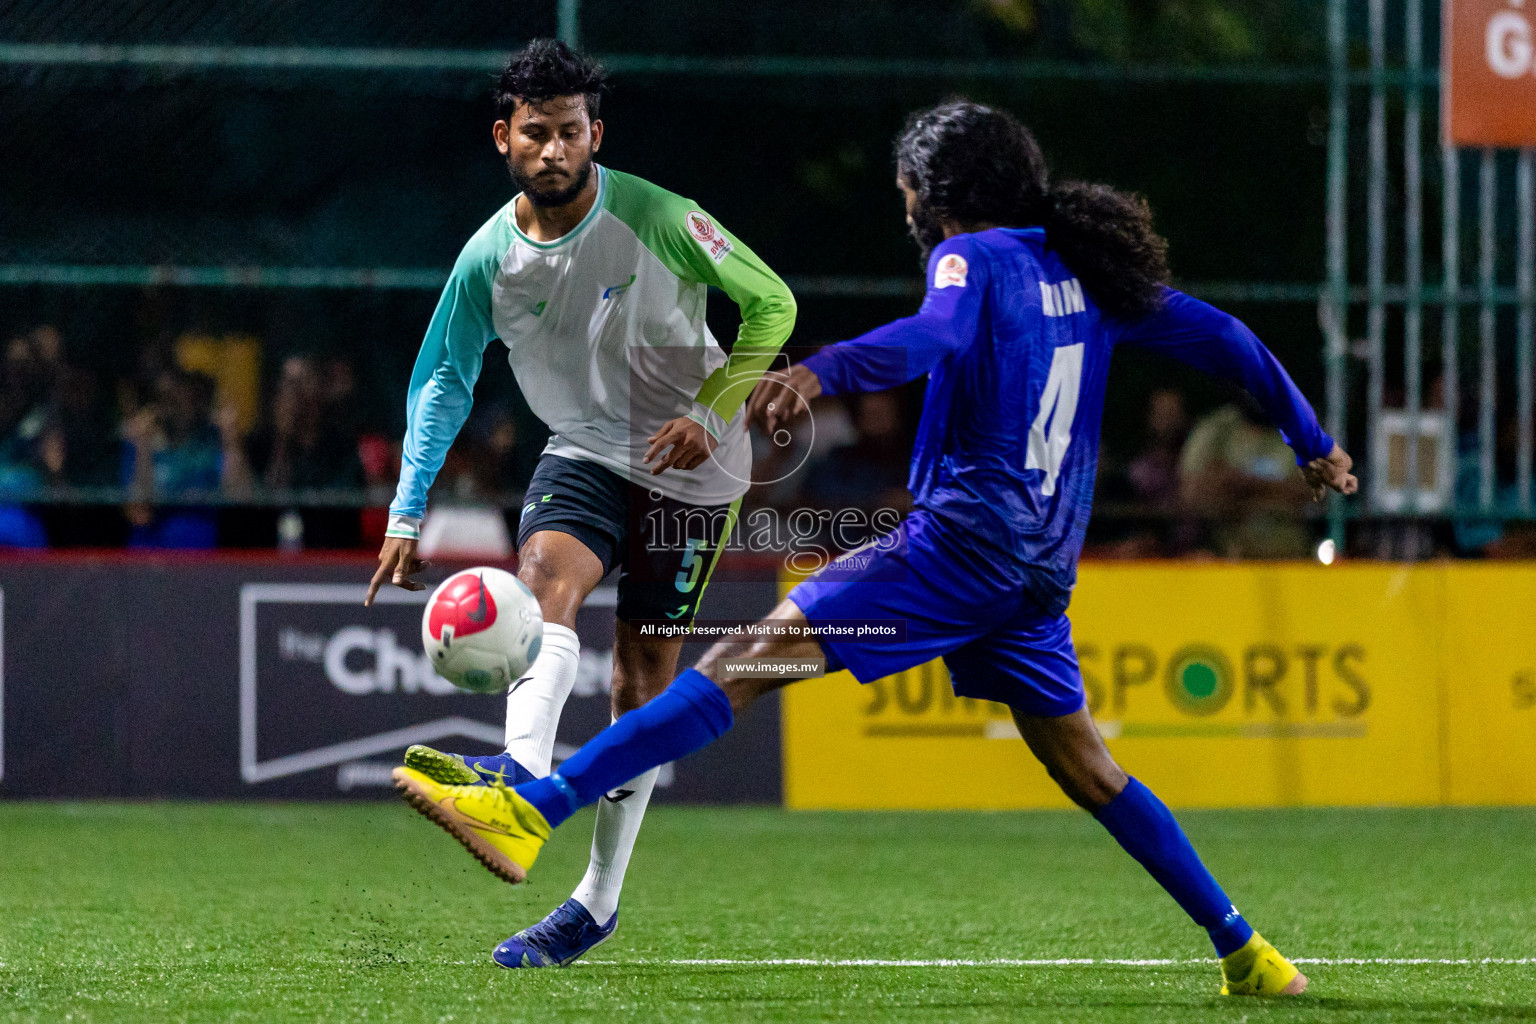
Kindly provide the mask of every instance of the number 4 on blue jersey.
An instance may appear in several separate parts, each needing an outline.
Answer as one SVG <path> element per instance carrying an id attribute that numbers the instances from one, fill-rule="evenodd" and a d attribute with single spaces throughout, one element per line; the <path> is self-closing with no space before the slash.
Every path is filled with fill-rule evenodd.
<path id="1" fill-rule="evenodd" d="M 1030 428 L 1025 468 L 1042 470 L 1045 475 L 1040 485 L 1041 494 L 1047 496 L 1055 494 L 1056 482 L 1071 441 L 1072 426 L 1076 413 L 1083 369 L 1083 343 L 1059 347 L 1054 350 L 1049 373 L 1039 405 L 1039 411 Z"/>
<path id="2" fill-rule="evenodd" d="M 928 291 L 919 313 L 823 350 L 805 361 L 828 394 L 885 389 L 929 375 L 908 484 L 916 506 L 955 528 L 967 546 L 979 548 L 999 571 L 1045 581 L 1031 592 L 1048 595 L 1047 605 L 1066 608 L 1089 516 L 1110 356 L 1118 343 L 1148 347 L 1247 388 L 1276 422 L 1301 463 L 1327 455 L 1334 445 L 1299 390 L 1264 345 L 1238 319 L 1172 289 L 1165 289 L 1160 310 L 1131 322 L 1103 314 L 1066 264 L 1050 248 L 1043 228 L 999 228 L 951 237 L 936 247 L 929 261 Z"/>

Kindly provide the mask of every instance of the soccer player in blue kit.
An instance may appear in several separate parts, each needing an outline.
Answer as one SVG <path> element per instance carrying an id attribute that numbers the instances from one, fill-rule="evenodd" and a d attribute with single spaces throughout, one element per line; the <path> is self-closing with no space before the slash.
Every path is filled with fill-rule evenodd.
<path id="1" fill-rule="evenodd" d="M 1166 805 L 1113 761 L 1090 717 L 1066 615 L 1090 510 L 1110 355 L 1117 344 L 1160 351 L 1246 388 L 1279 426 L 1315 494 L 1356 491 L 1351 460 L 1320 427 L 1310 406 L 1269 351 L 1238 320 L 1166 286 L 1166 249 L 1143 202 L 1104 186 L 1050 183 L 1040 149 L 1027 129 L 1002 110 L 958 99 L 912 115 L 897 143 L 897 171 L 912 233 L 926 257 L 928 292 L 919 313 L 825 349 L 755 391 L 749 410 L 771 433 L 818 395 L 878 390 L 929 377 L 909 478 L 914 510 L 895 531 L 798 584 L 767 619 L 775 634 L 724 640 L 647 705 L 618 720 L 546 777 L 514 787 L 445 787 L 407 768 L 395 769 L 398 787 L 474 850 L 493 849 L 526 869 L 553 828 L 627 779 L 699 749 L 725 732 L 745 705 L 791 680 L 742 675 L 742 662 L 763 658 L 820 659 L 866 683 L 942 656 L 957 694 L 1007 704 L 1025 742 L 1069 797 L 1090 812 L 1210 936 L 1220 961 L 1223 994 L 1294 995 L 1308 980 L 1244 920 L 1201 861 Z M 812 627 L 876 620 L 905 622 L 905 634 L 888 643 L 810 636 Z"/>

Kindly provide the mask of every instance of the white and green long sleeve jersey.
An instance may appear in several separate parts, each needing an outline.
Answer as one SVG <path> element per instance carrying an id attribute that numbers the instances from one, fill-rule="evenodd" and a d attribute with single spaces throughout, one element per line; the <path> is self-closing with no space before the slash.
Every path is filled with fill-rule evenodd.
<path id="1" fill-rule="evenodd" d="M 788 288 L 758 257 L 693 203 L 635 176 L 597 167 L 598 195 L 591 212 L 570 233 L 552 242 L 536 242 L 517 229 L 513 200 L 479 229 L 463 249 L 437 305 L 411 378 L 401 475 L 391 511 L 391 533 L 410 533 L 424 512 L 427 493 L 467 416 L 486 345 L 499 337 L 526 402 L 553 433 L 545 453 L 593 461 L 670 497 L 700 505 L 729 504 L 748 489 L 751 455 L 741 407 L 792 331 L 797 307 Z M 649 438 L 665 421 L 687 415 L 704 425 L 719 442 L 713 458 L 691 471 L 669 469 L 654 478 L 641 463 Z M 705 324 L 707 287 L 720 287 L 740 307 L 742 323 L 729 359 Z"/>

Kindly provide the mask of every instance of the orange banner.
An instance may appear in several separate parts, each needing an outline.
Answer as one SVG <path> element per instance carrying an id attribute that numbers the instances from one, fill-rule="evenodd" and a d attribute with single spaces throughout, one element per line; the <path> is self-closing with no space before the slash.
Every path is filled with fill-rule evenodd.
<path id="1" fill-rule="evenodd" d="M 1444 0 L 1444 26 L 1442 48 L 1442 122 L 1447 140 L 1456 146 L 1517 147 L 1536 145 L 1536 4 L 1527 5 L 1526 0 Z"/>

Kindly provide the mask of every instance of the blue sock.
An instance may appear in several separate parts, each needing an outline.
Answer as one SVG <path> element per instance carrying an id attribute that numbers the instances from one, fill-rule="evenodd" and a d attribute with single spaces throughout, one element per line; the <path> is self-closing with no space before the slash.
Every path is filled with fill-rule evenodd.
<path id="1" fill-rule="evenodd" d="M 660 695 L 640 708 L 630 712 L 595 737 L 546 778 L 516 786 L 516 792 L 536 807 L 553 827 L 563 822 L 582 806 L 595 802 L 605 793 L 652 768 L 673 761 L 712 742 L 731 727 L 734 718 L 729 699 L 716 684 L 697 670 L 687 669 Z"/>
<path id="2" fill-rule="evenodd" d="M 1253 932 L 1201 861 L 1169 809 L 1146 787 L 1132 777 L 1121 793 L 1093 814 L 1131 856 L 1138 861 L 1175 900 L 1196 923 L 1207 930 L 1220 958 L 1244 946 Z"/>

